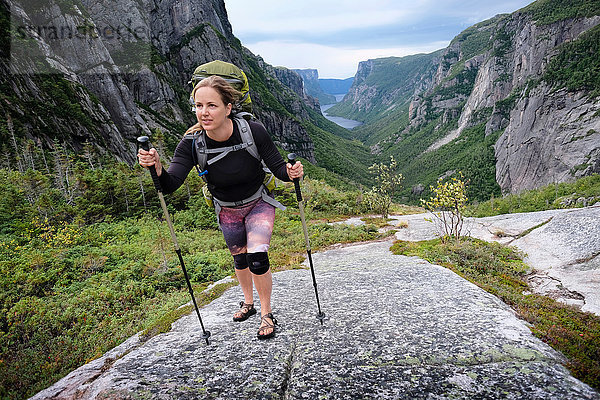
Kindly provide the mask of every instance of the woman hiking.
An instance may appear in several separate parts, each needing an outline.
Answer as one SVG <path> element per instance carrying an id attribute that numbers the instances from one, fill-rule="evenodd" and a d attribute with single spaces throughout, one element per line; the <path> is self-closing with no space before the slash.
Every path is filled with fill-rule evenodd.
<path id="1" fill-rule="evenodd" d="M 268 252 L 274 224 L 275 208 L 268 197 L 266 202 L 263 195 L 256 198 L 253 194 L 260 193 L 265 174 L 260 160 L 254 157 L 246 150 L 231 151 L 214 163 L 210 162 L 211 158 L 217 157 L 217 153 L 210 153 L 210 150 L 237 145 L 243 142 L 237 125 L 232 118 L 232 110 L 241 94 L 220 76 L 210 76 L 197 83 L 192 92 L 198 123 L 191 127 L 177 147 L 168 170 L 163 169 L 157 151 L 153 148 L 148 151 L 142 149 L 138 151 L 139 164 L 144 167 L 155 165 L 164 193 L 171 193 L 181 186 L 190 171 L 196 164 L 196 154 L 189 134 L 200 132 L 204 133 L 208 158 L 205 175 L 208 189 L 214 200 L 228 205 L 216 208 L 218 221 L 228 248 L 233 257 L 235 272 L 245 298 L 240 303 L 240 308 L 233 316 L 234 321 L 243 321 L 256 313 L 253 296 L 253 284 L 257 291 L 260 302 L 261 324 L 256 336 L 261 340 L 274 337 L 277 322 L 271 311 L 272 277 L 269 263 Z M 278 179 L 288 182 L 303 176 L 303 166 L 299 161 L 293 165 L 284 161 L 266 130 L 261 124 L 249 120 L 253 138 L 261 158 Z"/>

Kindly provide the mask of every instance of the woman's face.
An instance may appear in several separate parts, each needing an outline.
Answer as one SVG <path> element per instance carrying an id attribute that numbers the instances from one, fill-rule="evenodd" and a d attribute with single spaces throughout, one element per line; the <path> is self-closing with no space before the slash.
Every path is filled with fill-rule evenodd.
<path id="1" fill-rule="evenodd" d="M 233 105 L 229 104 L 225 105 L 219 93 L 214 89 L 210 87 L 199 87 L 196 91 L 194 96 L 197 120 L 202 126 L 205 131 L 214 131 L 220 128 L 227 118 L 231 111 Z"/>

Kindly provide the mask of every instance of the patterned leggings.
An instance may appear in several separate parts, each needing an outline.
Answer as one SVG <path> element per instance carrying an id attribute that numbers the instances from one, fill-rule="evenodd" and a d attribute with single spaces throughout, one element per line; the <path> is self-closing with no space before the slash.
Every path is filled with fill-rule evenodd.
<path id="1" fill-rule="evenodd" d="M 267 203 L 260 198 L 248 204 L 235 208 L 223 207 L 220 212 L 219 216 L 220 224 L 226 243 L 232 255 L 236 255 L 244 253 L 268 252 L 274 224 L 275 212 L 275 207 Z"/>

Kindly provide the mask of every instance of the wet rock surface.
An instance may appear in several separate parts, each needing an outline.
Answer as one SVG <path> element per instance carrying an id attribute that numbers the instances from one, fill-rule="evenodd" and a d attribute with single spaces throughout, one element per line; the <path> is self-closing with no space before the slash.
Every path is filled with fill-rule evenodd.
<path id="1" fill-rule="evenodd" d="M 442 267 L 430 264 L 417 258 L 393 255 L 389 250 L 391 241 L 336 248 L 313 254 L 321 306 L 327 317 L 322 326 L 316 318 L 317 309 L 310 271 L 303 269 L 274 273 L 273 311 L 279 322 L 276 338 L 261 342 L 255 337 L 260 322 L 257 315 L 242 323 L 231 321 L 242 295 L 239 287 L 233 287 L 201 310 L 205 325 L 212 333 L 209 346 L 200 336 L 202 332 L 195 313 L 174 322 L 172 330 L 142 343 L 136 338 L 112 360 L 95 360 L 103 368 L 88 379 L 66 385 L 67 377 L 34 398 L 127 399 L 351 399 L 355 398 L 370 399 L 600 399 L 599 394 L 571 376 L 562 365 L 563 357 L 531 334 L 527 326 L 501 301 Z"/>

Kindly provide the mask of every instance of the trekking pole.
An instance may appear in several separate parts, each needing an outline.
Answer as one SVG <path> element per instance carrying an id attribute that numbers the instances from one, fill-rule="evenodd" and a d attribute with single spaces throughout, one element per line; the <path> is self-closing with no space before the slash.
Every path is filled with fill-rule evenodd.
<path id="1" fill-rule="evenodd" d="M 306 243 L 307 256 L 309 261 L 310 268 L 312 277 L 313 285 L 315 292 L 318 309 L 317 319 L 321 322 L 321 325 L 323 325 L 323 321 L 325 317 L 325 313 L 321 311 L 320 303 L 317 289 L 317 285 L 314 270 L 309 239 L 305 217 L 304 210 L 304 204 L 302 196 L 299 182 L 299 178 L 293 178 L 296 193 L 304 235 Z M 288 156 L 288 160 L 290 164 L 294 165 L 296 162 L 296 154 L 291 152 Z"/>
<path id="2" fill-rule="evenodd" d="M 210 344 L 208 339 L 211 335 L 210 332 L 205 329 L 195 298 L 194 294 L 184 262 L 181 253 L 167 207 L 164 198 L 161 185 L 154 165 L 149 167 L 149 168 L 155 188 L 156 188 L 162 209 L 169 228 L 176 252 L 180 262 L 191 298 L 203 332 L 201 338 L 206 340 L 206 345 Z M 136 138 L 142 148 L 146 151 L 150 150 L 149 139 L 146 135 Z"/>

